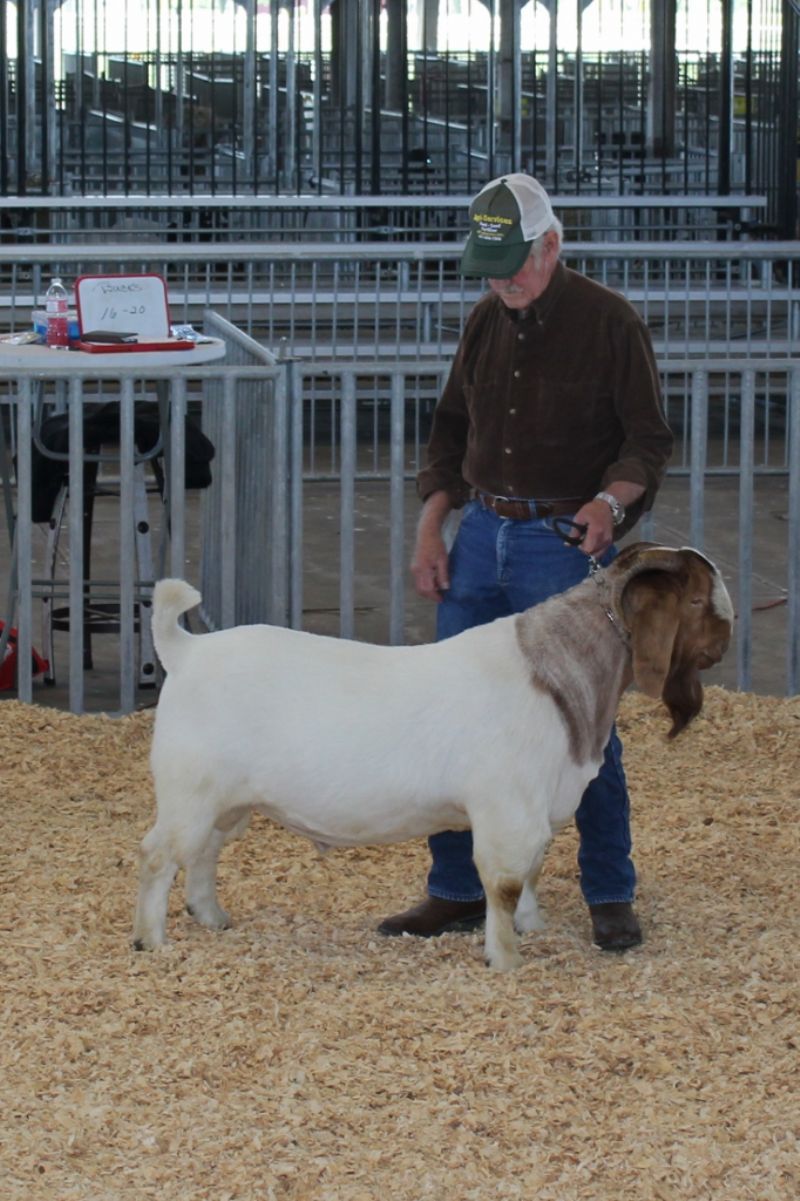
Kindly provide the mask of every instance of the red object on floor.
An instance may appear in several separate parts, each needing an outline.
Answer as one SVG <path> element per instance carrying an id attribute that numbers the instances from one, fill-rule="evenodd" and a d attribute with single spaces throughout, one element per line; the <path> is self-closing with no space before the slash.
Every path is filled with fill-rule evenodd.
<path id="1" fill-rule="evenodd" d="M 0 691 L 13 690 L 16 686 L 17 652 L 17 628 L 11 627 L 3 659 L 0 663 Z M 32 671 L 35 679 L 49 670 L 49 663 L 32 647 Z M 6 624 L 0 620 L 0 634 L 2 633 Z"/>

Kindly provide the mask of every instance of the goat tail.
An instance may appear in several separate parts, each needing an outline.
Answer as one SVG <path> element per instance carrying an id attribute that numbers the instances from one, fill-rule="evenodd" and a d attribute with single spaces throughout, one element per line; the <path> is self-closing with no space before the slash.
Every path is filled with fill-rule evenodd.
<path id="1" fill-rule="evenodd" d="M 158 655 L 165 670 L 169 673 L 179 668 L 192 636 L 178 624 L 179 618 L 188 610 L 201 602 L 201 594 L 192 586 L 181 579 L 162 579 L 156 583 L 153 595 L 152 634 Z"/>

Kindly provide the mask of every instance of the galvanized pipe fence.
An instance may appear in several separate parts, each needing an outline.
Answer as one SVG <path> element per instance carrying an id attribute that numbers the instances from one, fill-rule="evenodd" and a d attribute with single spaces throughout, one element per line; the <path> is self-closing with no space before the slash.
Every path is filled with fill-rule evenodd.
<path id="1" fill-rule="evenodd" d="M 0 196 L 0 211 L 9 226 L 2 239 L 29 246 L 44 242 L 57 246 L 142 241 L 214 244 L 223 241 L 266 242 L 326 242 L 464 240 L 469 232 L 470 194 L 424 195 L 271 195 L 214 194 L 186 195 Z M 616 193 L 598 194 L 551 194 L 550 199 L 568 240 L 585 241 L 740 240 L 763 235 L 767 210 L 767 196 L 742 193 L 723 195 L 635 195 Z"/>
<path id="2" fill-rule="evenodd" d="M 312 360 L 371 358 L 446 358 L 454 349 L 469 310 L 483 292 L 482 283 L 459 276 L 461 242 L 371 243 L 211 243 L 206 246 L 163 244 L 0 246 L 0 323 L 12 330 L 26 329 L 53 273 L 72 283 L 78 275 L 120 271 L 160 273 L 168 283 L 173 321 L 194 322 L 210 307 L 267 347 L 283 344 L 286 353 Z M 800 243 L 794 242 L 685 241 L 681 242 L 565 243 L 564 263 L 625 294 L 648 323 L 658 355 L 701 358 L 739 354 L 766 357 L 791 355 L 800 332 Z"/>
<path id="3" fill-rule="evenodd" d="M 389 5 L 383 19 L 362 1 L 231 5 L 224 0 L 183 0 L 178 7 L 76 0 L 72 4 L 11 5 L 0 51 L 0 178 L 20 190 L 153 193 L 324 191 L 468 192 L 504 170 L 526 169 L 542 176 L 554 192 L 730 192 L 753 182 L 770 193 L 774 208 L 793 191 L 797 56 L 790 7 L 780 0 L 752 0 L 733 17 L 733 6 L 641 4 L 626 12 L 623 39 L 618 5 L 541 5 L 538 12 L 510 0 L 441 2 L 423 12 L 424 5 Z M 792 214 L 781 214 L 788 234 Z"/>
<path id="4" fill-rule="evenodd" d="M 449 368 L 449 360 L 408 363 L 277 360 L 210 312 L 205 327 L 229 343 L 227 362 L 175 372 L 148 370 L 147 387 L 156 388 L 161 406 L 167 481 L 163 497 L 151 501 L 165 547 L 156 573 L 188 576 L 203 591 L 205 623 L 212 629 L 258 620 L 399 644 L 409 639 L 411 595 L 407 571 L 417 507 L 412 487 L 426 433 L 420 411 L 434 402 Z M 785 560 L 770 564 L 785 604 L 786 692 L 800 692 L 800 367 L 791 360 L 660 361 L 667 395 L 676 376 L 691 398 L 681 413 L 680 452 L 671 471 L 689 507 L 689 541 L 721 562 L 737 600 L 737 687 L 752 689 L 755 635 L 752 617 L 753 579 L 760 544 L 753 517 L 753 493 L 766 476 L 786 490 Z M 16 381 L 8 398 L 16 462 L 4 455 L 3 478 L 12 487 L 16 513 L 9 534 L 13 567 L 13 602 L 3 616 L 19 625 L 19 698 L 48 700 L 31 675 L 37 604 L 56 590 L 70 613 L 68 645 L 69 707 L 75 713 L 85 709 L 82 613 L 87 602 L 82 515 L 83 415 L 97 398 L 86 386 L 93 383 L 119 400 L 120 430 L 114 465 L 119 480 L 117 578 L 107 590 L 119 606 L 119 712 L 129 712 L 137 702 L 136 650 L 149 609 L 153 579 L 137 577 L 134 549 L 134 482 L 142 463 L 134 435 L 137 410 L 148 394 L 135 367 L 95 367 L 69 382 L 69 566 L 66 580 L 44 577 L 37 568 L 37 530 L 32 518 L 32 451 L 43 409 L 35 380 Z M 193 497 L 185 489 L 186 415 L 195 412 L 215 446 L 211 486 Z M 739 527 L 723 548 L 710 543 L 706 520 L 707 490 L 726 478 L 739 502 L 731 504 L 730 523 Z M 322 433 L 309 437 L 321 387 L 327 392 L 326 463 L 319 462 Z M 338 629 L 320 628 L 314 609 L 321 591 Z M 658 523 L 658 504 L 634 536 L 650 538 Z M 372 608 L 377 623 L 365 628 L 363 609 Z M 48 370 L 48 381 L 59 381 L 58 363 Z"/>

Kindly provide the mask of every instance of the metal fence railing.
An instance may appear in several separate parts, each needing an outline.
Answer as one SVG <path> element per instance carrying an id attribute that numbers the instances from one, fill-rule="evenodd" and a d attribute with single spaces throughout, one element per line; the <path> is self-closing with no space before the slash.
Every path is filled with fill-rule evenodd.
<path id="1" fill-rule="evenodd" d="M 736 565 L 735 589 L 740 597 L 737 630 L 737 683 L 740 688 L 751 688 L 753 673 L 752 581 L 758 544 L 752 500 L 755 482 L 766 477 L 786 483 L 785 557 L 769 565 L 772 573 L 783 577 L 781 600 L 786 602 L 786 680 L 789 693 L 800 691 L 800 367 L 790 360 L 774 360 L 756 366 L 733 359 L 673 362 L 662 359 L 659 364 L 667 399 L 667 412 L 679 445 L 668 475 L 681 484 L 689 514 L 689 542 L 700 549 L 707 548 L 707 490 L 713 483 L 726 485 L 733 502 L 730 518 L 739 527 L 732 555 Z M 331 480 L 340 488 L 338 511 L 340 569 L 339 634 L 351 638 L 356 630 L 355 570 L 356 522 L 352 493 L 356 481 L 370 480 L 381 485 L 371 496 L 388 521 L 388 641 L 404 642 L 404 581 L 409 550 L 404 534 L 404 484 L 420 466 L 425 429 L 420 417 L 419 392 L 421 382 L 437 392 L 450 364 L 386 364 L 288 363 L 294 427 L 290 475 L 293 491 L 290 513 L 298 523 L 302 512 L 300 493 L 304 482 Z M 312 399 L 320 381 L 333 397 L 333 430 L 327 441 L 330 472 L 320 471 L 320 438 L 303 437 L 314 412 Z M 291 561 L 287 579 L 287 609 L 292 625 L 303 624 L 303 540 L 296 526 L 290 536 Z M 677 379 L 679 393 L 688 392 L 689 403 L 670 409 L 669 396 Z M 371 395 L 371 424 L 364 422 L 363 393 Z M 642 522 L 641 537 L 651 536 L 653 516 Z M 311 470 L 310 448 L 316 448 L 316 472 Z"/>
<path id="2" fill-rule="evenodd" d="M 40 303 L 52 273 L 72 282 L 79 274 L 127 270 L 160 272 L 168 282 L 173 320 L 198 321 L 206 308 L 212 308 L 272 350 L 283 344 L 285 353 L 312 359 L 371 357 L 394 359 L 446 357 L 454 349 L 468 311 L 481 294 L 482 284 L 459 275 L 461 243 L 249 243 L 227 242 L 180 246 L 162 243 L 0 246 L 0 321 L 10 329 L 29 328 L 33 308 Z M 565 243 L 563 257 L 566 264 L 624 293 L 648 322 L 658 354 L 673 357 L 702 357 L 723 355 L 780 356 L 792 354 L 800 329 L 800 242 Z"/>
<path id="3" fill-rule="evenodd" d="M 413 482 L 424 438 L 419 389 L 436 394 L 449 365 L 445 360 L 411 363 L 274 360 L 212 315 L 206 323 L 229 344 L 230 362 L 185 370 L 182 380 L 165 370 L 148 373 L 150 385 L 162 386 L 169 471 L 165 497 L 153 501 L 157 522 L 168 537 L 158 574 L 183 574 L 202 586 L 209 626 L 261 620 L 364 638 L 363 612 L 373 611 L 368 637 L 397 644 L 409 640 L 407 563 L 413 534 Z M 754 660 L 759 645 L 752 619 L 753 582 L 765 569 L 752 498 L 765 481 L 781 488 L 785 539 L 767 568 L 779 591 L 787 693 L 800 693 L 800 367 L 790 360 L 660 361 L 667 394 L 678 376 L 690 399 L 681 410 L 680 450 L 668 478 L 688 513 L 688 540 L 716 557 L 722 549 L 737 605 L 736 681 L 745 690 L 759 682 Z M 115 519 L 116 595 L 120 610 L 119 708 L 127 712 L 136 702 L 135 643 L 147 611 L 152 580 L 137 579 L 133 566 L 134 420 L 140 402 L 135 368 L 96 368 L 70 384 L 70 459 L 69 572 L 59 587 L 70 616 L 83 614 L 87 584 L 83 573 L 84 533 L 81 521 L 82 415 L 91 380 L 116 391 L 120 409 L 119 500 Z M 16 577 L 6 617 L 19 625 L 19 697 L 41 699 L 32 682 L 30 657 L 37 604 L 53 585 L 36 567 L 37 527 L 32 518 L 32 442 L 38 415 L 32 382 L 12 380 L 9 402 L 16 462 L 3 456 Z M 181 468 L 186 450 L 183 417 L 196 412 L 215 445 L 212 486 L 190 501 Z M 82 621 L 69 621 L 69 706 L 78 713 L 84 706 Z M 711 527 L 709 505 L 718 485 L 724 485 L 724 546 L 718 546 L 720 524 Z M 648 538 L 659 519 L 658 506 L 636 535 Z M 337 628 L 319 629 L 320 610 Z"/>
<path id="4" fill-rule="evenodd" d="M 140 195 L 84 196 L 0 196 L 0 212 L 7 224 L 1 240 L 61 245 L 137 242 L 212 243 L 221 241 L 268 242 L 359 242 L 363 241 L 414 242 L 446 239 L 463 240 L 469 232 L 468 213 L 471 195 L 306 195 L 296 196 L 215 194 L 199 196 Z M 566 195 L 551 195 L 554 211 L 563 224 L 566 239 L 578 241 L 619 241 L 734 240 L 762 233 L 768 202 L 764 195 Z"/>
<path id="5" fill-rule="evenodd" d="M 480 0 L 439 0 L 433 11 L 420 5 L 335 5 L 287 0 L 279 5 L 183 0 L 175 9 L 160 4 L 75 0 L 68 5 L 11 5 L 0 46 L 0 176 L 5 190 L 103 194 L 281 193 L 302 191 L 464 193 L 506 170 L 525 169 L 540 176 L 555 193 L 644 193 L 765 191 L 785 237 L 792 231 L 797 52 L 792 6 L 777 0 L 754 0 L 734 6 L 639 3 L 622 20 L 620 5 L 488 5 Z"/>

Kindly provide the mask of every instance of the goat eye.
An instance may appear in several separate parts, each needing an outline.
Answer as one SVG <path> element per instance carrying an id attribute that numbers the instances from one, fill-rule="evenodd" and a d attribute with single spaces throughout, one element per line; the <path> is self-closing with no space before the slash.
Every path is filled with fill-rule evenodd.
<path id="1" fill-rule="evenodd" d="M 705 602 L 702 597 L 696 597 L 691 600 L 691 604 L 694 606 L 703 606 Z"/>

